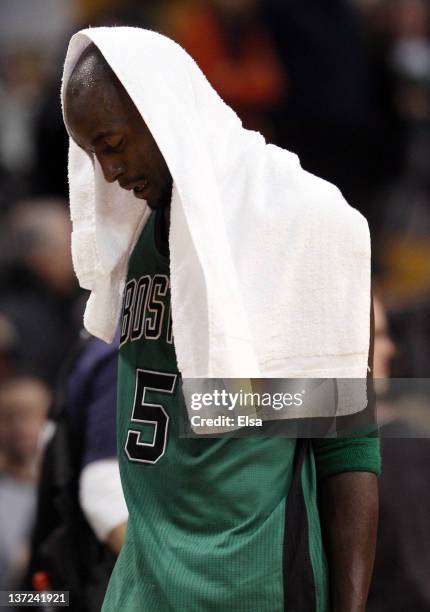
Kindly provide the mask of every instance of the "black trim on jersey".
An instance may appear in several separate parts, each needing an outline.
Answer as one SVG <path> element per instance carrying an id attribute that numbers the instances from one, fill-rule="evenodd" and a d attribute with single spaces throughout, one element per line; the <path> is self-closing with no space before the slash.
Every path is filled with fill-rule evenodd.
<path id="1" fill-rule="evenodd" d="M 283 567 L 284 583 L 284 612 L 314 612 L 316 608 L 316 593 L 314 576 L 309 553 L 309 529 L 305 499 L 301 479 L 302 469 L 305 457 L 309 451 L 310 443 L 309 439 L 298 439 L 296 443 L 292 484 L 286 500 L 285 513 Z"/>

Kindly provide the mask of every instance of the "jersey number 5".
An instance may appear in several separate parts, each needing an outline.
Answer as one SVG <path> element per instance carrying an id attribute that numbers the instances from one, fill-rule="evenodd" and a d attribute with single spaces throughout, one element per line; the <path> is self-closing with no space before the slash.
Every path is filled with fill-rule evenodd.
<path id="1" fill-rule="evenodd" d="M 164 454 L 166 448 L 169 422 L 169 417 L 162 404 L 147 402 L 147 393 L 173 394 L 175 387 L 177 375 L 149 370 L 137 369 L 136 378 L 135 396 L 131 419 L 133 423 L 155 426 L 151 442 L 142 442 L 141 437 L 141 431 L 129 427 L 125 448 L 125 452 L 129 460 L 133 462 L 155 464 Z"/>

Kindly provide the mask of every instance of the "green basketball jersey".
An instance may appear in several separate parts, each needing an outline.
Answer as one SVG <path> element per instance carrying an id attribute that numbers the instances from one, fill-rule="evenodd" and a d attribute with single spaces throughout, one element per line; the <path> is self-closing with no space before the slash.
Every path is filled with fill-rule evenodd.
<path id="1" fill-rule="evenodd" d="M 284 438 L 181 438 L 179 434 L 179 411 L 183 400 L 172 335 L 170 303 L 169 262 L 156 250 L 154 233 L 156 213 L 152 213 L 130 258 L 122 315 L 119 366 L 117 429 L 119 461 L 123 488 L 129 512 L 126 540 L 113 572 L 103 606 L 103 612 L 279 612 L 286 610 L 308 561 L 309 577 L 305 590 L 312 590 L 312 606 L 296 608 L 308 612 L 328 610 L 327 570 L 322 545 L 316 498 L 316 475 L 312 454 L 307 453 L 299 476 L 294 476 L 296 441 Z M 291 508 L 299 508 L 296 520 L 285 504 L 295 477 L 299 486 L 303 505 L 290 504 Z M 301 558 L 298 551 L 301 545 L 304 551 Z"/>

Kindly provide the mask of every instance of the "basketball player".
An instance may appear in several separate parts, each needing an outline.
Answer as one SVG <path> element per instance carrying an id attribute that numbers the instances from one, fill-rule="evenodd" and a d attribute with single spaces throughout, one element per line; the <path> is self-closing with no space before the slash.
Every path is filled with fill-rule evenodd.
<path id="1" fill-rule="evenodd" d="M 119 366 L 118 449 L 123 487 L 129 510 L 129 521 L 125 542 L 115 567 L 104 602 L 103 612 L 210 612 L 278 612 L 285 610 L 300 612 L 364 612 L 373 563 L 377 517 L 377 475 L 379 471 L 379 451 L 377 439 L 314 440 L 307 444 L 288 438 L 230 438 L 192 439 L 179 437 L 178 408 L 182 400 L 170 317 L 169 261 L 168 236 L 172 178 L 158 146 L 121 82 L 115 75 L 98 49 L 92 43 L 81 55 L 67 83 L 64 108 L 66 125 L 72 138 L 89 156 L 97 158 L 107 182 L 118 182 L 121 187 L 146 200 L 152 211 L 131 256 L 124 298 Z M 150 425 L 137 425 L 132 419 L 157 421 L 156 433 Z"/>

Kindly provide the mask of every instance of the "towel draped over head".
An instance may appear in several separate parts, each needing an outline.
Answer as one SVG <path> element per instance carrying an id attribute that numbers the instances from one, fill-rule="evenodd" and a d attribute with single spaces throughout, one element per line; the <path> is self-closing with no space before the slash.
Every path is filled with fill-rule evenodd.
<path id="1" fill-rule="evenodd" d="M 343 378 L 366 377 L 369 342 L 370 300 L 370 241 L 367 223 L 360 213 L 348 205 L 337 188 L 303 170 L 296 155 L 267 143 L 259 133 L 245 130 L 235 112 L 220 99 L 192 58 L 177 44 L 160 34 L 133 27 L 103 27 L 84 30 L 71 37 L 64 68 L 62 97 L 75 64 L 87 45 L 94 42 L 125 88 L 152 133 L 173 177 L 170 232 L 169 237 L 173 334 L 179 370 L 184 378 L 211 377 L 230 378 L 286 377 Z M 91 291 L 84 318 L 88 331 L 108 342 L 112 340 L 118 322 L 129 257 L 150 211 L 145 202 L 116 185 L 105 182 L 100 166 L 70 139 L 69 168 L 73 263 L 81 286 Z"/>

